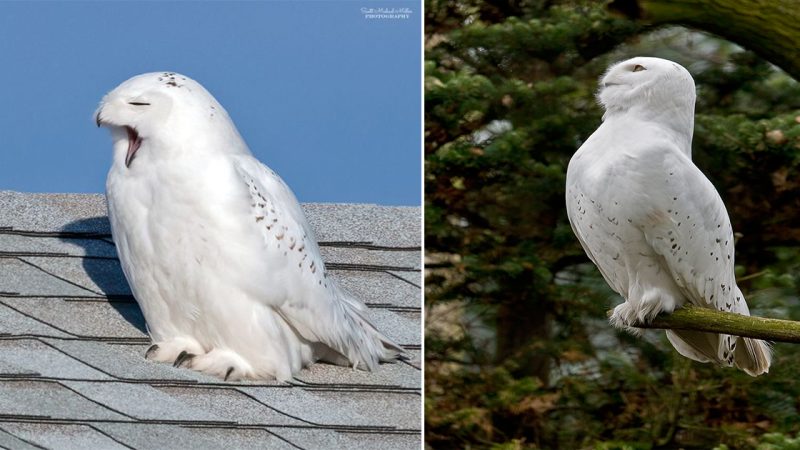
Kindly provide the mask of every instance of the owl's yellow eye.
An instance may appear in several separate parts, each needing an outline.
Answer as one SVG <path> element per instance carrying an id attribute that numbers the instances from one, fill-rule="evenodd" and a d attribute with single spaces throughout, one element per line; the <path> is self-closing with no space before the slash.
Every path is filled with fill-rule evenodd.
<path id="1" fill-rule="evenodd" d="M 632 71 L 635 72 L 646 70 L 647 69 L 643 66 L 638 64 L 634 66 Z"/>

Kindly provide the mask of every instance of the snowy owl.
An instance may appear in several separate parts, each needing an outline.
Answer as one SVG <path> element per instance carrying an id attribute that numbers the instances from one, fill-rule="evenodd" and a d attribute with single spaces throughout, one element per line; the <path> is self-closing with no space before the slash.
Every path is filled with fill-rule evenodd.
<path id="1" fill-rule="evenodd" d="M 651 321 L 659 313 L 670 313 L 685 304 L 749 315 L 748 307 L 734 277 L 734 238 L 727 211 L 716 189 L 690 159 L 694 120 L 695 84 L 689 72 L 677 63 L 659 58 L 637 57 L 613 65 L 600 80 L 599 101 L 605 109 L 602 123 L 573 156 L 569 164 L 566 181 L 566 203 L 570 223 L 584 250 L 600 271 L 606 282 L 626 300 L 614 309 L 611 319 L 613 325 L 635 332 L 630 326 Z M 761 340 L 693 331 L 671 330 L 666 332 L 669 340 L 681 355 L 697 361 L 737 367 L 754 376 L 768 372 L 771 359 L 770 347 Z"/>
<path id="2" fill-rule="evenodd" d="M 174 72 L 140 74 L 126 81 L 105 96 L 95 114 L 96 124 L 110 129 L 113 141 L 113 161 L 106 182 L 109 218 L 122 269 L 143 312 L 153 344 L 144 357 L 228 379 L 265 379 L 290 380 L 300 369 L 317 360 L 373 370 L 381 361 L 393 361 L 403 352 L 367 320 L 365 306 L 328 277 L 315 237 L 294 194 L 277 174 L 254 158 L 223 107 L 198 82 Z"/>

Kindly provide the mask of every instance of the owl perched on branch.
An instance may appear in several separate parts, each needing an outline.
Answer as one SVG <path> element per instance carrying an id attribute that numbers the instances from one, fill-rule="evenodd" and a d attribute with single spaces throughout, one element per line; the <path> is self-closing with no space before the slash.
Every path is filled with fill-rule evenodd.
<path id="1" fill-rule="evenodd" d="M 606 282 L 626 300 L 613 310 L 611 323 L 636 333 L 635 325 L 648 322 L 661 313 L 670 313 L 685 304 L 748 315 L 748 307 L 734 277 L 734 241 L 732 227 L 725 207 L 715 188 L 690 159 L 694 120 L 695 84 L 689 72 L 677 63 L 659 58 L 638 57 L 612 65 L 600 81 L 599 101 L 605 109 L 602 123 L 572 157 L 567 171 L 566 202 L 570 223 L 584 250 L 600 271 Z M 688 330 L 667 330 L 668 339 L 681 355 L 697 361 L 737 367 L 754 376 L 768 372 L 771 359 L 770 347 L 762 340 Z"/>

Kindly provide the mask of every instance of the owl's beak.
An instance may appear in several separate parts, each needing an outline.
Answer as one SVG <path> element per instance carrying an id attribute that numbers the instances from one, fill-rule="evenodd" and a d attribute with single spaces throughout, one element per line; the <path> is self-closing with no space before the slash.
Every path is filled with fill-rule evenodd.
<path id="1" fill-rule="evenodd" d="M 130 167 L 130 165 L 136 153 L 141 146 L 142 140 L 134 128 L 127 126 L 125 127 L 128 137 L 128 147 L 126 156 L 125 161 L 126 167 Z"/>
<path id="2" fill-rule="evenodd" d="M 96 123 L 97 127 L 100 127 L 102 124 L 103 123 L 101 118 L 102 106 L 95 114 Z"/>

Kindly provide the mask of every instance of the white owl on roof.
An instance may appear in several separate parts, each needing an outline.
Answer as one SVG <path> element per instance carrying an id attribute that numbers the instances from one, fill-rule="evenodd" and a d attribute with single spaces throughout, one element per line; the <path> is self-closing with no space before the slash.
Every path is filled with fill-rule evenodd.
<path id="1" fill-rule="evenodd" d="M 374 370 L 380 361 L 394 361 L 402 350 L 370 324 L 365 306 L 328 276 L 315 237 L 295 196 L 277 174 L 253 157 L 224 108 L 199 83 L 175 72 L 141 74 L 128 80 L 106 95 L 96 113 L 97 124 L 111 129 L 114 155 L 106 186 L 110 224 L 123 271 L 144 314 L 153 343 L 145 357 L 208 373 L 226 379 L 259 378 L 291 379 L 301 368 L 317 360 Z"/>

